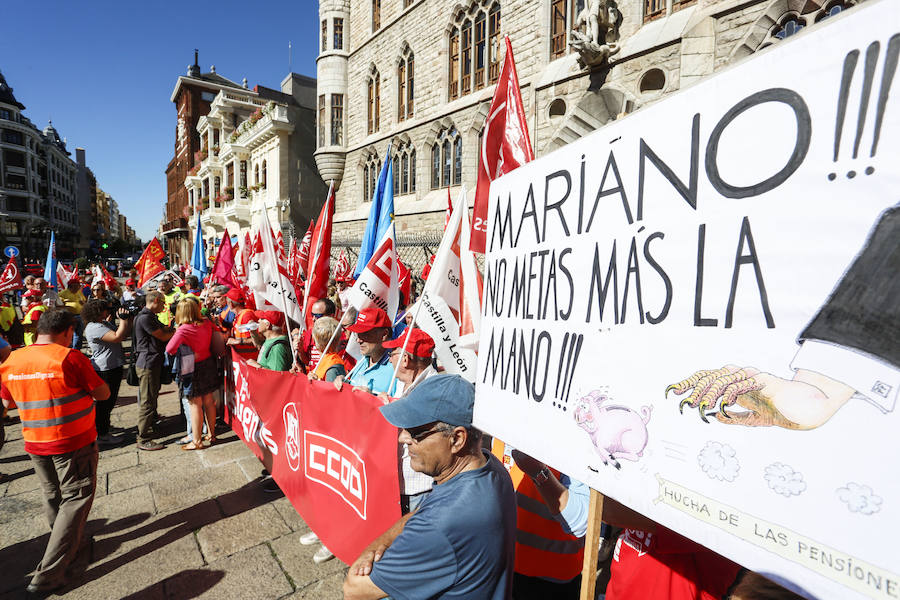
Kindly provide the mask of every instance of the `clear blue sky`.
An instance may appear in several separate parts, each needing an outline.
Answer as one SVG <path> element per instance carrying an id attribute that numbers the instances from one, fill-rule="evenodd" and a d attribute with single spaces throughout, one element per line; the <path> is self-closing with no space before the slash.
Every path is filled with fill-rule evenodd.
<path id="1" fill-rule="evenodd" d="M 221 1 L 205 3 L 172 1 L 141 3 L 101 0 L 74 3 L 70 0 L 43 0 L 11 3 L 4 11 L 4 24 L 0 42 L 0 68 L 19 101 L 27 107 L 24 112 L 41 130 L 50 118 L 75 159 L 75 147 L 85 147 L 87 163 L 97 177 L 99 185 L 117 201 L 128 222 L 145 243 L 155 234 L 166 202 L 165 168 L 173 155 L 176 115 L 170 96 L 177 79 L 193 61 L 193 48 L 198 48 L 202 73 L 215 64 L 217 73 L 239 83 L 246 76 L 250 88 L 257 84 L 276 89 L 289 71 L 288 42 L 292 41 L 292 71 L 315 78 L 315 58 L 317 54 L 318 6 L 314 0 L 256 3 Z"/>

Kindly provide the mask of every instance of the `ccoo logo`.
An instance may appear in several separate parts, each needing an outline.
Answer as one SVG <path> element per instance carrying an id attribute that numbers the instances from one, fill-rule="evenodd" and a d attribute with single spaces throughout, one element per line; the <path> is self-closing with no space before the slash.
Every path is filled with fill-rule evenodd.
<path id="1" fill-rule="evenodd" d="M 310 431 L 304 431 L 305 474 L 307 479 L 317 482 L 330 489 L 338 495 L 365 521 L 366 517 L 367 482 L 364 462 L 357 453 L 342 442 L 331 437 Z"/>
<path id="2" fill-rule="evenodd" d="M 300 467 L 301 454 L 300 439 L 300 419 L 295 402 L 288 402 L 283 409 L 283 422 L 285 430 L 285 449 L 289 465 L 292 471 L 297 472 Z"/>

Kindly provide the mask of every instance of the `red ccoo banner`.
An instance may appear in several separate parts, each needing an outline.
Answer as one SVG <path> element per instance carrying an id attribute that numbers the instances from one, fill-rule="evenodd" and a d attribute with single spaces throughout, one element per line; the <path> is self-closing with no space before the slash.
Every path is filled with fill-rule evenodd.
<path id="1" fill-rule="evenodd" d="M 233 353 L 232 367 L 226 394 L 227 416 L 233 429 L 265 465 L 303 519 L 337 557 L 348 563 L 356 559 L 366 545 L 400 518 L 397 458 L 397 429 L 387 423 L 379 413 L 380 400 L 368 394 L 351 391 L 347 386 L 340 393 L 329 383 L 309 382 L 306 377 L 254 368 Z"/>

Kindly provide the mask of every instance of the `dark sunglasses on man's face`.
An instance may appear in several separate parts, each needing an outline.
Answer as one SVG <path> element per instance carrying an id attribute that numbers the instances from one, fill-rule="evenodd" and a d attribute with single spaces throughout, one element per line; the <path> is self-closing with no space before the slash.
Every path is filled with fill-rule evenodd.
<path id="1" fill-rule="evenodd" d="M 435 433 L 448 431 L 447 427 L 439 427 L 433 428 L 429 425 L 428 425 L 406 430 L 415 444 L 421 443 L 425 439 Z"/>
<path id="2" fill-rule="evenodd" d="M 323 316 L 324 316 L 325 313 L 319 313 L 313 312 L 311 313 L 315 320 L 316 319 L 317 319 Z"/>

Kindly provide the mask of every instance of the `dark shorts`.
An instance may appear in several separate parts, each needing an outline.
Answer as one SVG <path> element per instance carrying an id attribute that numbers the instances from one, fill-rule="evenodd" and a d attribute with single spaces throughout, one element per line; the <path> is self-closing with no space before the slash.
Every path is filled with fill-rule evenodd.
<path id="1" fill-rule="evenodd" d="M 222 383 L 217 366 L 216 357 L 211 357 L 195 364 L 192 381 L 192 384 L 189 397 L 194 398 L 208 394 L 218 390 Z"/>

